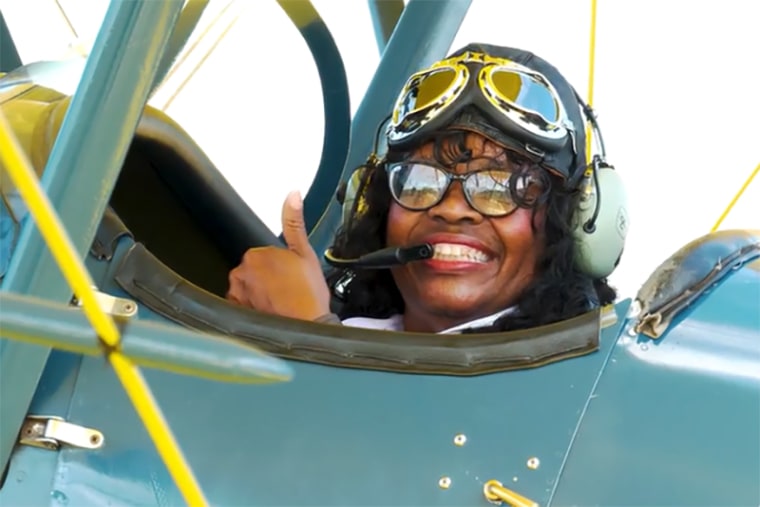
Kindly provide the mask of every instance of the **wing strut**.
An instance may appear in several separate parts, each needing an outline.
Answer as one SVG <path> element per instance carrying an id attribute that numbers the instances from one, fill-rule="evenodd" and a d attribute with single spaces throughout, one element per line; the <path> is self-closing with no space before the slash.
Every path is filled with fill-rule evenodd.
<path id="1" fill-rule="evenodd" d="M 98 304 L 93 287 L 94 283 L 77 253 L 53 207 L 43 190 L 28 160 L 13 136 L 10 126 L 4 116 L 0 116 L 0 154 L 9 175 L 22 196 L 46 243 L 68 283 L 82 304 L 84 312 L 97 334 L 106 353 L 107 358 L 146 428 L 163 460 L 189 505 L 208 505 L 198 484 L 160 410 L 139 368 L 129 359 L 122 354 L 120 333 L 113 319 Z"/>

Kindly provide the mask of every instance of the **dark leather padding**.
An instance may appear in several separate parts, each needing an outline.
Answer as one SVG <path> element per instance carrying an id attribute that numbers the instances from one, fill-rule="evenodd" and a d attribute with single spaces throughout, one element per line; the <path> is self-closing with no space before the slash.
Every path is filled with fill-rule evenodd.
<path id="1" fill-rule="evenodd" d="M 197 330 L 218 333 L 257 347 L 280 357 L 337 366 L 399 372 L 456 375 L 466 376 L 534 367 L 594 352 L 598 349 L 601 327 L 600 308 L 568 320 L 531 329 L 505 332 L 461 335 L 454 340 L 448 335 L 394 332 L 304 321 L 266 314 L 234 304 L 194 285 L 170 269 L 140 243 L 131 245 L 115 271 L 115 281 L 134 299 L 166 318 Z"/>
<path id="2" fill-rule="evenodd" d="M 248 248 L 281 243 L 279 240 L 242 199 L 204 152 L 181 127 L 160 111 L 147 107 L 140 121 L 111 198 L 110 204 L 117 216 L 122 220 L 136 240 L 142 242 L 167 265 L 192 282 L 220 296 L 226 291 L 228 271 L 237 265 Z"/>

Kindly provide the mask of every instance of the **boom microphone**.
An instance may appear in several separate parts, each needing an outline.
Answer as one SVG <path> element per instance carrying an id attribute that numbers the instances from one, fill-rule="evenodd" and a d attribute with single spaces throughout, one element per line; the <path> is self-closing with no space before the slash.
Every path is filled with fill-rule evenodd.
<path id="1" fill-rule="evenodd" d="M 426 243 L 409 247 L 391 247 L 380 250 L 352 259 L 346 259 L 334 257 L 330 248 L 324 253 L 324 257 L 327 263 L 335 267 L 344 268 L 379 269 L 383 269 L 405 264 L 410 262 L 428 259 L 433 257 L 434 250 L 431 244 Z"/>

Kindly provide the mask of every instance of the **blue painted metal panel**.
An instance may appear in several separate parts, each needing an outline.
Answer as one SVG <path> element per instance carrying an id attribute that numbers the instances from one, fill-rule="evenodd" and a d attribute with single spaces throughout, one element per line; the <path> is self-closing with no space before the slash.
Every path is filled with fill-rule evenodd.
<path id="1" fill-rule="evenodd" d="M 40 448 L 28 446 L 18 446 L 13 453 L 5 482 L 0 490 L 0 505 L 19 507 L 39 507 L 45 505 L 59 505 L 60 495 L 53 490 L 54 477 L 58 474 L 66 473 L 59 468 L 59 453 Z M 82 355 L 53 350 L 50 354 L 44 371 L 40 379 L 39 387 L 29 408 L 29 413 L 45 415 L 57 415 L 65 418 L 69 416 L 70 403 L 78 377 Z M 83 421 L 73 421 L 78 424 Z"/>
<path id="2" fill-rule="evenodd" d="M 472 378 L 414 376 L 333 368 L 308 364 L 294 364 L 298 380 L 283 388 L 278 385 L 260 389 L 249 389 L 152 372 L 145 374 L 210 502 L 218 505 L 472 505 L 482 501 L 482 482 L 497 477 L 527 496 L 545 504 L 592 387 L 615 339 L 610 335 L 599 352 L 543 368 Z M 72 504 L 111 501 L 154 505 L 179 503 L 180 498 L 115 379 L 101 362 L 85 358 L 70 415 L 104 431 L 110 445 L 96 454 L 67 449 L 61 452 L 61 467 L 69 472 L 57 478 L 54 489 L 65 495 Z M 526 461 L 535 455 L 542 460 L 539 470 L 528 470 Z M 468 437 L 465 447 L 456 447 L 452 440 L 460 431 Z M 453 485 L 447 490 L 439 489 L 438 480 L 450 476 Z"/>
<path id="3" fill-rule="evenodd" d="M 159 2 L 149 1 L 113 2 L 107 13 L 78 88 L 49 159 L 42 183 L 78 251 L 82 254 L 89 248 L 143 107 L 164 47 L 183 4 L 181 0 Z M 0 396 L 3 400 L 3 418 L 0 430 L 0 469 L 4 469 L 50 350 L 0 339 Z M 3 281 L 3 289 L 25 294 L 42 296 L 61 302 L 70 300 L 71 292 L 31 220 L 26 220 L 22 228 L 8 274 Z"/>
<path id="4" fill-rule="evenodd" d="M 0 9 L 0 72 L 8 72 L 20 66 L 22 63 L 9 29 L 3 15 Z"/>
<path id="5" fill-rule="evenodd" d="M 553 500 L 556 505 L 668 505 L 691 506 L 724 505 L 760 505 L 760 306 L 760 259 L 732 274 L 691 310 L 684 313 L 667 333 L 658 340 L 627 334 L 622 336 L 600 381 L 581 426 Z"/>

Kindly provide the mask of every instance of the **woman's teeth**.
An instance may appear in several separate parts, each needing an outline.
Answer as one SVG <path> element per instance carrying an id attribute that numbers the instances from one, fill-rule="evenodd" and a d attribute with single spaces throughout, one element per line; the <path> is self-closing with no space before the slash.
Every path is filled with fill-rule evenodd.
<path id="1" fill-rule="evenodd" d="M 434 252 L 433 259 L 449 261 L 461 261 L 483 263 L 487 262 L 490 258 L 484 252 L 468 246 L 459 244 L 451 244 L 439 243 L 434 245 Z"/>

